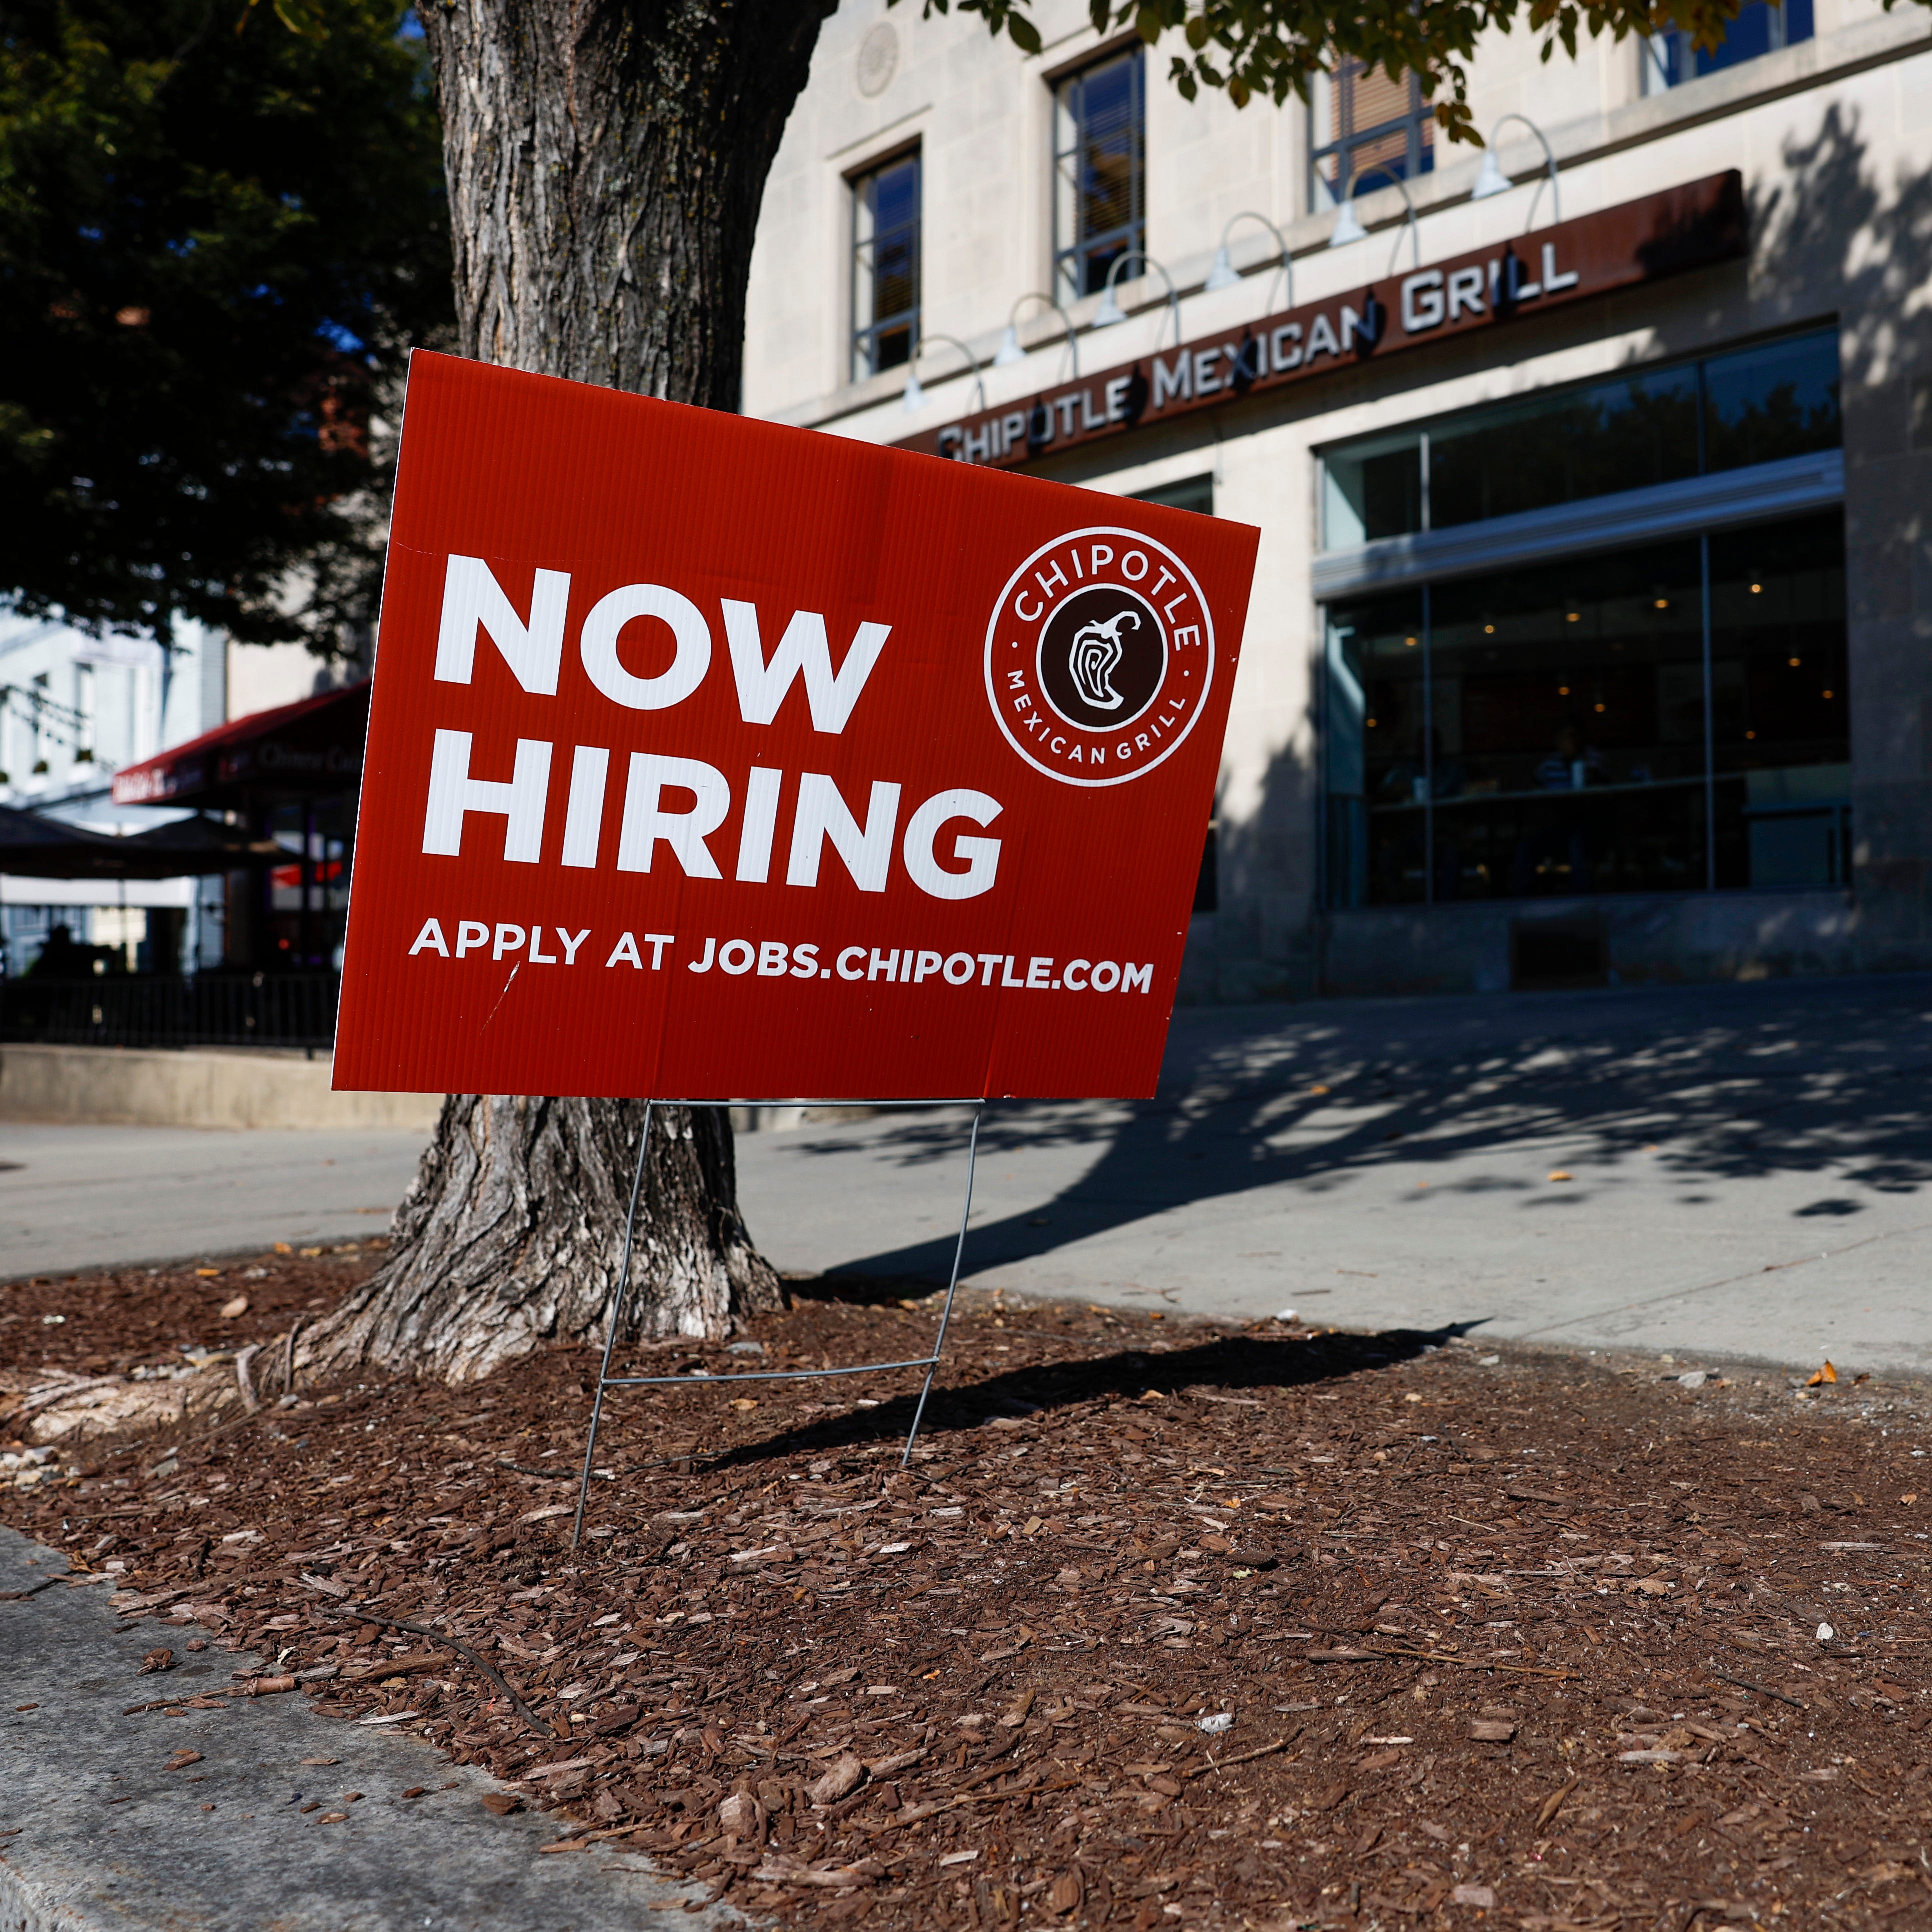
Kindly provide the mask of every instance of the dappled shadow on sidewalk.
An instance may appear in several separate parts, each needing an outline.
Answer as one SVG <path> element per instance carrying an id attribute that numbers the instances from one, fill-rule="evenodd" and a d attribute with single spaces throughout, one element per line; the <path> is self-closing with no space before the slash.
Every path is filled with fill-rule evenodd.
<path id="1" fill-rule="evenodd" d="M 1562 1214 L 1591 1198 L 1588 1178 L 1557 1194 L 1523 1178 L 1519 1150 L 1560 1144 L 1569 1160 L 1600 1172 L 1641 1159 L 1679 1184 L 1681 1204 L 1700 1205 L 1702 1186 L 1780 1174 L 1816 1176 L 1816 1196 L 1791 1212 L 1800 1220 L 1853 1218 L 1872 1196 L 1914 1194 L 1932 1180 L 1932 978 L 1899 976 L 1615 992 L 1184 1011 L 1177 1015 L 1160 1095 L 1150 1102 L 989 1106 L 980 1130 L 982 1163 L 1051 1149 L 1091 1152 L 1083 1173 L 1049 1201 L 971 1228 L 965 1258 L 969 1275 L 1031 1258 L 1180 1207 L 1286 1185 L 1318 1195 L 1397 1165 L 1445 1192 L 1484 1192 L 1529 1214 Z M 968 1121 L 958 1113 L 903 1117 L 876 1139 L 874 1160 L 903 1171 L 964 1159 Z M 927 1285 L 945 1280 L 954 1246 L 950 1234 L 896 1250 L 851 1256 L 832 1273 Z M 807 1162 L 848 1154 L 848 1135 L 800 1136 L 795 1156 Z M 1475 1156 L 1494 1172 L 1435 1174 Z"/>

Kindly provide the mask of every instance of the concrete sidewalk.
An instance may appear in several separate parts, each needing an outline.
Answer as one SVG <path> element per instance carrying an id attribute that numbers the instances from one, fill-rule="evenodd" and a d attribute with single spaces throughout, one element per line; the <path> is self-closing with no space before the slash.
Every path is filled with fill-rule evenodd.
<path id="1" fill-rule="evenodd" d="M 480 1799 L 508 1788 L 482 1772 L 452 1765 L 422 1740 L 316 1714 L 298 1693 L 184 1713 L 124 1713 L 155 1696 L 224 1691 L 233 1671 L 259 1660 L 218 1648 L 187 1654 L 195 1627 L 146 1621 L 119 1629 L 104 1586 L 56 1584 L 22 1601 L 0 1603 L 0 1920 L 10 1932 L 112 1932 L 162 1926 L 208 1932 L 394 1932 L 430 1928 L 479 1932 L 631 1932 L 742 1924 L 730 1907 L 686 1908 L 709 1889 L 648 1872 L 642 1860 L 616 1853 L 539 1855 L 559 1832 L 540 1814 L 492 1815 Z M 22 1591 L 67 1569 L 62 1556 L 0 1528 L 0 1592 Z M 139 1674 L 143 1653 L 166 1644 L 182 1662 L 161 1676 Z M 180 1771 L 167 1767 L 183 1750 L 202 1754 Z M 567 1748 L 549 1739 L 538 1749 L 551 1762 Z"/>
<path id="2" fill-rule="evenodd" d="M 385 1234 L 430 1136 L 413 1130 L 221 1131 L 160 1127 L 82 1126 L 0 1122 L 0 1278 L 131 1263 L 170 1261 L 268 1247 L 278 1240 L 304 1245 Z"/>
<path id="3" fill-rule="evenodd" d="M 993 1106 L 986 1112 L 968 1278 L 1039 1293 L 1246 1315 L 1298 1310 L 1348 1328 L 1479 1323 L 1484 1333 L 1579 1347 L 1614 1347 L 1924 1372 L 1932 1362 L 1932 977 L 1904 976 L 1597 993 L 1186 1010 L 1176 1016 L 1160 1098 L 1138 1106 Z M 48 1271 L 383 1232 L 414 1172 L 424 1136 L 404 1132 L 238 1133 L 0 1124 L 0 1272 Z M 741 1196 L 753 1235 L 779 1266 L 945 1277 L 964 1179 L 964 1115 L 891 1114 L 739 1138 Z"/>
<path id="4" fill-rule="evenodd" d="M 1902 976 L 1585 994 L 1184 1010 L 1176 1016 L 1159 1099 L 1140 1106 L 990 1106 L 986 1115 L 966 1276 L 980 1285 L 1091 1300 L 1247 1316 L 1294 1307 L 1310 1318 L 1353 1328 L 1474 1324 L 1475 1333 L 1580 1348 L 1612 1348 L 1906 1372 L 1932 1370 L 1932 979 Z M 741 1196 L 753 1237 L 779 1267 L 945 1278 L 964 1182 L 966 1115 L 919 1114 L 748 1138 L 738 1145 Z"/>

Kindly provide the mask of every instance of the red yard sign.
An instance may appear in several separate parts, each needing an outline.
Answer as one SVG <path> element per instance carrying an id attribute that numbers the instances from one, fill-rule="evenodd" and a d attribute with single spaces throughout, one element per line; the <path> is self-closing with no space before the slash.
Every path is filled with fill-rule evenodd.
<path id="1" fill-rule="evenodd" d="M 419 352 L 412 363 L 364 771 L 335 1064 L 338 1088 L 687 1098 L 1147 1096 L 1155 1087 L 1210 808 L 1258 536 L 1246 526 L 818 434 Z"/>

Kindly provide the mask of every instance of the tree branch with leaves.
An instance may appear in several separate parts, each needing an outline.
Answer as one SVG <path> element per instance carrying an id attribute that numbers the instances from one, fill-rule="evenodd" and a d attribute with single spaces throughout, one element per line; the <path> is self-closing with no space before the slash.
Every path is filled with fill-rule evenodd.
<path id="1" fill-rule="evenodd" d="M 1545 62 L 1561 50 L 1574 58 L 1583 38 L 1608 36 L 1617 40 L 1682 30 L 1701 48 L 1714 50 L 1742 10 L 1743 0 L 1372 0 L 1348 12 L 1300 0 L 1090 0 L 1090 20 L 1097 35 L 1132 30 L 1150 48 L 1181 43 L 1170 55 L 1169 80 L 1184 98 L 1196 100 L 1203 88 L 1225 91 L 1237 108 L 1258 98 L 1282 106 L 1292 94 L 1306 101 L 1313 77 L 1348 62 L 1384 70 L 1394 80 L 1413 74 L 1448 138 L 1481 146 L 1468 101 L 1468 74 L 1482 38 L 1522 27 L 1540 37 Z M 981 16 L 989 31 L 1030 55 L 1042 49 L 1028 0 L 957 0 L 958 12 Z M 924 0 L 927 15 L 953 11 L 954 0 Z"/>

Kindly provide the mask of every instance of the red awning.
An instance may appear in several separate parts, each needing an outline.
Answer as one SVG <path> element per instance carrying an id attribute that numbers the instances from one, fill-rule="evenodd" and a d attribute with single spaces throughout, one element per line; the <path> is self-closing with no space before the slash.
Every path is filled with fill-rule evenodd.
<path id="1" fill-rule="evenodd" d="M 369 714 L 370 684 L 367 682 L 232 722 L 118 772 L 113 780 L 112 797 L 116 804 L 168 804 L 232 808 L 268 795 L 309 796 L 352 791 L 359 788 Z"/>

